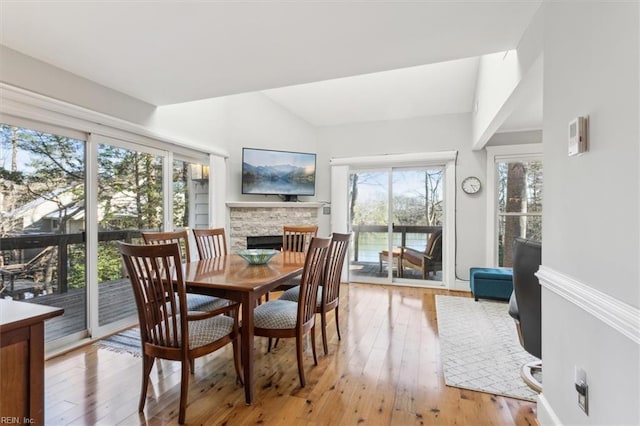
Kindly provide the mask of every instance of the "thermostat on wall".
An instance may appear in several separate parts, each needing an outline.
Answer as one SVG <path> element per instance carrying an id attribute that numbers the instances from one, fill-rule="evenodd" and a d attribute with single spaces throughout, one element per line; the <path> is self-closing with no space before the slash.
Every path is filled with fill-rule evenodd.
<path id="1" fill-rule="evenodd" d="M 569 124 L 568 155 L 573 156 L 579 155 L 587 151 L 588 120 L 588 116 L 580 116 L 570 122 Z"/>

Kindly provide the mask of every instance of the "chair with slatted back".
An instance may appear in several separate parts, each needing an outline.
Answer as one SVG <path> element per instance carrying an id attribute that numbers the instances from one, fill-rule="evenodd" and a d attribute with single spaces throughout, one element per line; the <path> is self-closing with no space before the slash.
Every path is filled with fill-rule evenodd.
<path id="1" fill-rule="evenodd" d="M 303 338 L 310 333 L 314 362 L 317 366 L 317 359 L 315 345 L 315 309 L 317 297 L 318 286 L 322 276 L 331 239 L 327 238 L 313 238 L 309 245 L 301 278 L 299 303 L 277 299 L 261 304 L 254 309 L 254 335 L 271 338 L 295 338 L 299 376 L 301 387 L 305 387 L 305 381 L 303 363 Z"/>
<path id="2" fill-rule="evenodd" d="M 189 233 L 187 229 L 177 231 L 153 232 L 142 232 L 142 237 L 146 245 L 152 245 L 172 243 L 177 243 L 180 249 L 180 257 L 181 263 L 187 263 L 191 262 L 190 248 L 189 243 Z M 187 304 L 190 311 L 214 311 L 230 303 L 227 299 L 197 294 L 187 293 Z"/>
<path id="3" fill-rule="evenodd" d="M 229 343 L 233 345 L 234 362 L 237 378 L 241 381 L 240 365 L 238 312 L 239 304 L 232 304 L 213 312 L 192 312 L 187 309 L 186 289 L 181 266 L 179 249 L 176 243 L 148 245 L 138 245 L 118 243 L 118 248 L 123 258 L 134 292 L 139 320 L 143 363 L 141 392 L 138 409 L 140 413 L 144 409 L 150 374 L 156 358 L 166 359 L 181 362 L 181 380 L 179 414 L 178 420 L 181 425 L 185 420 L 189 382 L 189 371 L 194 359 L 211 353 Z"/>
<path id="4" fill-rule="evenodd" d="M 197 249 L 200 259 L 210 259 L 222 256 L 227 255 L 227 249 L 225 232 L 224 228 L 215 228 L 211 229 L 193 229 L 193 231 L 196 243 Z"/>
<path id="5" fill-rule="evenodd" d="M 317 236 L 318 226 L 314 225 L 304 226 L 297 226 L 285 225 L 283 228 L 283 244 L 282 251 L 306 252 L 312 238 Z"/>
<path id="6" fill-rule="evenodd" d="M 316 313 L 321 314 L 321 321 L 323 344 L 325 355 L 328 355 L 328 347 L 326 329 L 326 314 L 332 310 L 335 310 L 335 318 L 338 340 L 341 340 L 339 324 L 339 296 L 341 275 L 345 259 L 350 238 L 350 234 L 345 234 L 333 233 L 331 245 L 329 251 L 323 276 L 318 291 L 316 309 Z M 301 287 L 297 286 L 286 291 L 282 294 L 279 300 L 298 301 Z"/>
<path id="7" fill-rule="evenodd" d="M 295 226 L 289 225 L 283 225 L 283 238 L 282 251 L 307 252 L 310 241 L 317 236 L 318 226 L 314 225 Z M 300 277 L 295 277 L 274 289 L 273 291 L 285 291 L 289 289 L 300 285 Z M 265 296 L 267 302 L 269 299 L 269 292 Z"/>

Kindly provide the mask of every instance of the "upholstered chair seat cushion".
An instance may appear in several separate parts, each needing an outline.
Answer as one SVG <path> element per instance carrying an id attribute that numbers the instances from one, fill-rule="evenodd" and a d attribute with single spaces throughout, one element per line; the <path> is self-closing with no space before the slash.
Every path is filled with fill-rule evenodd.
<path id="1" fill-rule="evenodd" d="M 228 316 L 220 315 L 217 316 L 195 321 L 189 321 L 189 349 L 193 349 L 212 343 L 229 334 L 233 329 L 234 319 Z M 179 342 L 181 339 L 181 332 L 179 327 L 177 330 L 177 338 Z M 170 344 L 174 344 L 173 335 Z"/>
<path id="2" fill-rule="evenodd" d="M 298 302 L 299 298 L 300 287 L 296 286 L 286 291 L 282 294 L 278 300 L 284 300 L 289 301 Z M 317 308 L 320 308 L 322 304 L 322 291 L 323 287 L 319 285 L 317 296 Z"/>
<path id="3" fill-rule="evenodd" d="M 227 299 L 210 296 L 188 293 L 186 294 L 187 308 L 188 311 L 195 311 L 208 312 L 216 310 L 225 307 L 231 302 Z"/>
<path id="4" fill-rule="evenodd" d="M 254 309 L 254 325 L 256 328 L 277 329 L 291 329 L 295 328 L 297 320 L 297 314 L 298 306 L 296 302 L 277 299 L 260 305 Z"/>

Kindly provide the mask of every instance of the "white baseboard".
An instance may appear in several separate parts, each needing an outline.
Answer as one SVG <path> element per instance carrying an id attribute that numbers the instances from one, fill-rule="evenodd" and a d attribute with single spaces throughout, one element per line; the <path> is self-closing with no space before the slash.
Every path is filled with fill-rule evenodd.
<path id="1" fill-rule="evenodd" d="M 455 279 L 449 289 L 449 290 L 458 291 L 463 291 L 470 292 L 470 282 L 468 281 L 461 280 Z"/>
<path id="2" fill-rule="evenodd" d="M 537 421 L 540 426 L 561 426 L 562 424 L 558 416 L 557 416 L 546 398 L 545 399 L 544 393 L 538 394 L 537 407 Z"/>

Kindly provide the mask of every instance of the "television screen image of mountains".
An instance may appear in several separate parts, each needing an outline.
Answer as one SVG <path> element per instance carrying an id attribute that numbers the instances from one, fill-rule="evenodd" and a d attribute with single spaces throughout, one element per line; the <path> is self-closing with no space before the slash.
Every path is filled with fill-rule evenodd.
<path id="1" fill-rule="evenodd" d="M 315 179 L 316 155 L 312 153 L 303 153 L 266 150 L 243 148 L 242 182 L 242 194 L 305 195 L 310 196 L 315 195 Z"/>

